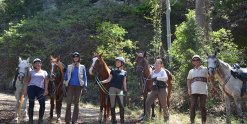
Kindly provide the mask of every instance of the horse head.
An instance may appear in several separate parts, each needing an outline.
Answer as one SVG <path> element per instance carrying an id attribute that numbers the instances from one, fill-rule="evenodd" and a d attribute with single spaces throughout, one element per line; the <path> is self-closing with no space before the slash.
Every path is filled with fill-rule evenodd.
<path id="1" fill-rule="evenodd" d="M 215 71 L 219 66 L 220 63 L 216 56 L 217 54 L 217 52 L 215 52 L 214 55 L 210 55 L 207 53 L 208 58 L 207 59 L 207 64 L 208 72 L 210 77 L 214 76 L 215 72 Z"/>
<path id="2" fill-rule="evenodd" d="M 138 75 L 143 74 L 145 70 L 148 66 L 148 62 L 146 58 L 146 52 L 142 53 L 136 53 L 137 56 L 135 62 L 136 63 L 135 66 L 135 71 L 136 71 Z"/>
<path id="3" fill-rule="evenodd" d="M 50 76 L 51 80 L 55 80 L 55 78 L 59 75 L 57 74 L 61 74 L 59 73 L 63 71 L 64 70 L 61 70 L 60 66 L 62 66 L 58 64 L 60 64 L 60 56 L 55 56 L 57 57 L 51 56 L 50 57 L 50 63 L 49 67 L 50 69 L 50 73 L 49 78 Z"/>
<path id="4" fill-rule="evenodd" d="M 27 58 L 26 60 L 22 60 L 22 59 L 23 58 L 19 57 L 18 72 L 18 78 L 22 83 L 24 78 L 24 77 L 28 75 L 27 74 L 30 68 L 30 65 L 29 60 L 31 59 Z"/>

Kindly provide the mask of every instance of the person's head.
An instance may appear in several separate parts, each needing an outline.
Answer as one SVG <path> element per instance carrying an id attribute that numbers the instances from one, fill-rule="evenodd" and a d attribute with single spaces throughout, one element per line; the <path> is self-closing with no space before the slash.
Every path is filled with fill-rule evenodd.
<path id="1" fill-rule="evenodd" d="M 80 56 L 79 52 L 74 52 L 72 55 L 73 62 L 80 62 Z"/>
<path id="2" fill-rule="evenodd" d="M 192 58 L 192 62 L 194 66 L 200 66 L 201 62 L 201 57 L 198 55 L 194 55 Z"/>
<path id="3" fill-rule="evenodd" d="M 123 66 L 125 63 L 125 59 L 122 57 L 116 57 L 115 59 L 116 61 L 115 66 L 118 68 L 123 67 Z"/>
<path id="4" fill-rule="evenodd" d="M 37 58 L 36 57 L 33 61 L 34 70 L 35 69 L 41 69 L 42 62 L 41 59 Z"/>
<path id="5" fill-rule="evenodd" d="M 164 67 L 164 64 L 162 59 L 161 58 L 157 58 L 159 59 L 156 59 L 154 66 L 155 66 L 155 70 L 158 70 Z"/>

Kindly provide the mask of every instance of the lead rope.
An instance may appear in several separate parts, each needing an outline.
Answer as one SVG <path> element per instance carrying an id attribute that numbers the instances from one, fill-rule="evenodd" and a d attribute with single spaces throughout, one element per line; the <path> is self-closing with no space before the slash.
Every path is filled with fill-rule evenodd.
<path id="1" fill-rule="evenodd" d="M 105 94 L 110 95 L 124 96 L 126 96 L 122 93 L 116 94 L 110 94 L 109 92 L 103 85 L 99 79 L 98 76 L 95 76 L 95 80 L 97 84 L 98 84 L 100 88 Z"/>

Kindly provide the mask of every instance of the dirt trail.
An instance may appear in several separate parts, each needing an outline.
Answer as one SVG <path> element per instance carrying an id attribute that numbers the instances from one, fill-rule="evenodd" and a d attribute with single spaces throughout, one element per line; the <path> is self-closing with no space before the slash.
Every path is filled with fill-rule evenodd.
<path id="1" fill-rule="evenodd" d="M 13 123 L 12 119 L 13 121 L 15 110 L 15 98 L 13 95 L 9 95 L 1 93 L 0 94 L 0 124 L 11 124 Z M 99 113 L 99 109 L 94 106 L 90 105 L 82 105 L 84 106 L 80 107 L 80 112 L 78 122 L 80 124 L 98 124 L 98 121 L 97 121 Z M 56 115 L 54 111 L 54 117 L 52 121 L 50 123 L 48 120 L 49 115 L 50 103 L 48 99 L 46 102 L 46 106 L 44 118 L 45 120 L 45 124 L 54 123 L 56 123 Z M 36 124 L 38 119 L 39 104 L 37 100 L 35 101 L 34 114 L 34 118 Z M 64 124 L 65 123 L 64 120 L 65 114 L 66 104 L 63 103 L 61 115 L 61 120 L 60 124 Z M 132 124 L 136 123 L 136 122 L 128 120 L 127 119 L 127 123 L 132 123 Z M 110 120 L 109 119 L 106 123 L 108 124 L 108 123 L 110 124 Z M 24 122 L 27 123 L 27 120 Z M 126 117 L 127 118 L 128 118 L 127 114 Z M 73 111 L 73 106 L 72 109 Z"/>

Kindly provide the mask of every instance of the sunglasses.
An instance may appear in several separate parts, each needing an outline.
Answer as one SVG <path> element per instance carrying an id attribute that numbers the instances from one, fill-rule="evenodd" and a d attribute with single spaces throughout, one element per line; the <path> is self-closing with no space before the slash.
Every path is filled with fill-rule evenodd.
<path id="1" fill-rule="evenodd" d="M 191 61 L 200 61 L 200 59 L 194 59 Z"/>
<path id="2" fill-rule="evenodd" d="M 74 58 L 78 57 L 80 56 L 76 55 L 74 56 L 72 57 Z"/>

